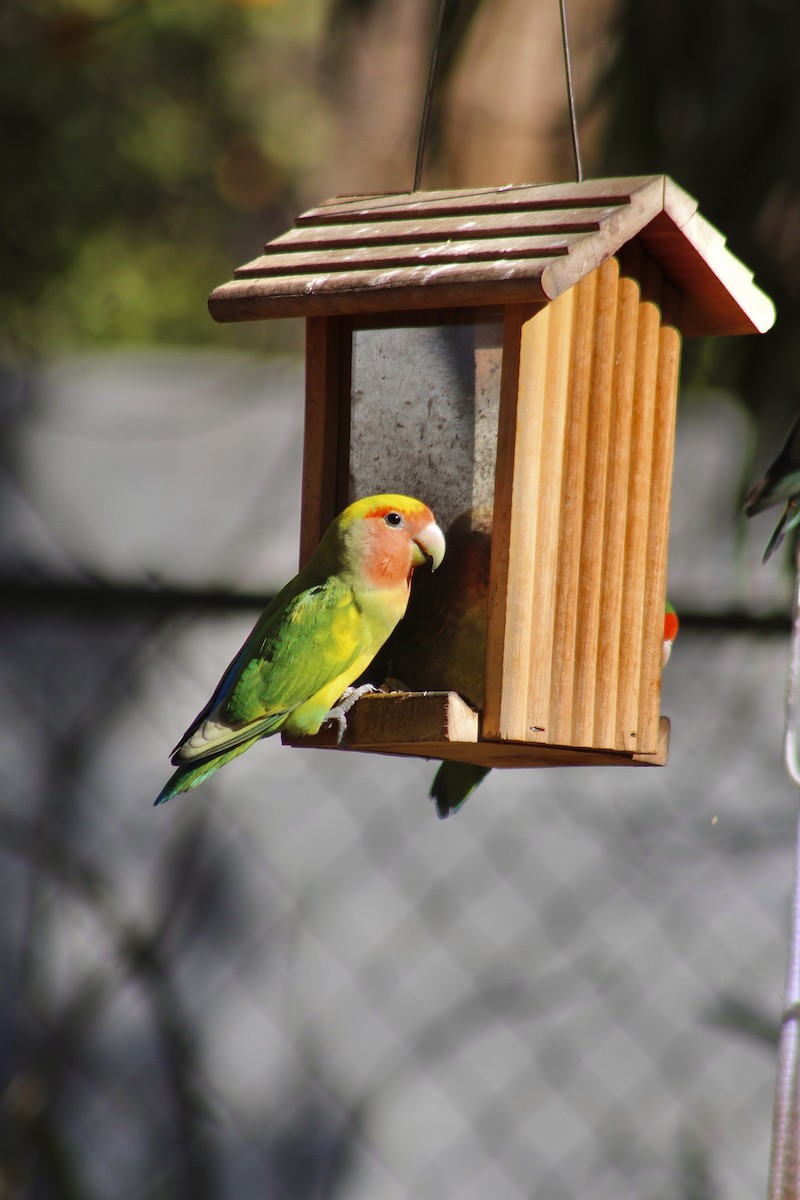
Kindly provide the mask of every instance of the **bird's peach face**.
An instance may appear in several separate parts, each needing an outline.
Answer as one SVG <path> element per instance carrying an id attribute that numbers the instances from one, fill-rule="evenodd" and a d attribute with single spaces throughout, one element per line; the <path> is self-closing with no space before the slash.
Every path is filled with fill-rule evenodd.
<path id="1" fill-rule="evenodd" d="M 445 551 L 445 538 L 430 509 L 421 504 L 412 509 L 388 506 L 369 513 L 364 519 L 364 535 L 369 551 L 365 557 L 369 582 L 383 586 L 395 586 L 409 579 L 415 568 L 429 561 L 434 570 L 441 564 Z"/>

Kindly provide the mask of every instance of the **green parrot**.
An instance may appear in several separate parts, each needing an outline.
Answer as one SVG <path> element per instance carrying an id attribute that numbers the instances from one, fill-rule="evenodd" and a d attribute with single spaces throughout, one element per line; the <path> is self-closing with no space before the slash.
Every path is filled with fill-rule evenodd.
<path id="1" fill-rule="evenodd" d="M 219 768 L 263 738 L 284 729 L 294 735 L 314 734 L 328 717 L 338 721 L 342 736 L 346 712 L 360 692 L 348 686 L 359 677 L 406 612 L 414 569 L 430 559 L 433 570 L 441 564 L 445 549 L 444 537 L 430 509 L 420 501 L 403 495 L 385 494 L 364 498 L 348 506 L 330 525 L 305 568 L 276 595 L 225 672 L 210 699 L 171 753 L 176 770 L 155 801 L 159 805 L 179 793 L 194 788 Z"/>
<path id="2" fill-rule="evenodd" d="M 778 455 L 758 482 L 752 488 L 745 499 L 744 512 L 750 517 L 774 505 L 785 502 L 784 510 L 764 552 L 762 562 L 766 562 L 782 543 L 785 535 L 800 524 L 800 414 L 798 414 Z"/>

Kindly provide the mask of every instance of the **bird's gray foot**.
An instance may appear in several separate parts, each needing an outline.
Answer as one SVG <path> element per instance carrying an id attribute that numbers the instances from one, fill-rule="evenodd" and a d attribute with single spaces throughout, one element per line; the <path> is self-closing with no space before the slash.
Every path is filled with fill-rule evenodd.
<path id="1" fill-rule="evenodd" d="M 338 746 L 342 742 L 346 729 L 347 722 L 346 720 L 347 714 L 360 697 L 377 690 L 374 685 L 367 683 L 357 687 L 347 687 L 335 706 L 329 711 L 326 717 L 326 723 L 330 721 L 337 723 L 338 729 L 336 741 Z"/>

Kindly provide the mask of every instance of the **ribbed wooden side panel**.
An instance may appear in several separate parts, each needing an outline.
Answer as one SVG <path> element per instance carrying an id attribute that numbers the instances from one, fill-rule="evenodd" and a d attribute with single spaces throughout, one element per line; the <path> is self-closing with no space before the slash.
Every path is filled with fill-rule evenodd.
<path id="1" fill-rule="evenodd" d="M 541 432 L 528 484 L 536 498 L 533 552 L 538 569 L 530 573 L 532 584 L 531 612 L 533 623 L 532 655 L 527 692 L 528 732 L 535 732 L 540 722 L 544 723 L 550 710 L 553 685 L 553 648 L 558 607 L 557 586 L 561 515 L 561 494 L 565 460 L 564 453 L 570 394 L 570 363 L 575 311 L 576 293 L 574 289 L 563 297 L 569 302 L 550 304 L 536 319 L 532 337 L 523 341 L 523 363 L 529 360 L 530 378 L 536 411 L 541 413 Z"/>
<path id="2" fill-rule="evenodd" d="M 545 497 L 545 484 L 554 485 L 543 451 L 546 407 L 543 402 L 548 380 L 548 348 L 553 329 L 564 333 L 564 323 L 553 304 L 534 312 L 514 309 L 506 314 L 497 445 L 485 689 L 484 733 L 488 736 L 528 741 L 526 723 L 529 688 L 534 668 L 530 653 L 540 653 L 542 624 L 534 607 L 540 602 L 543 582 L 531 568 L 539 535 L 549 521 L 553 523 L 553 496 Z M 572 310 L 574 299 L 560 310 Z M 546 479 L 539 478 L 544 465 Z M 556 462 L 561 470 L 561 455 Z"/>
<path id="3" fill-rule="evenodd" d="M 625 619 L 624 605 L 625 579 L 623 569 L 626 538 L 629 527 L 628 494 L 632 465 L 632 436 L 636 387 L 637 341 L 639 334 L 639 292 L 637 284 L 629 278 L 621 278 L 618 291 L 616 347 L 610 398 L 610 425 L 602 539 L 602 563 L 599 584 L 599 630 L 596 660 L 587 664 L 587 669 L 594 674 L 594 706 L 584 725 L 573 729 L 573 737 L 578 743 L 611 746 L 616 744 L 615 707 L 619 684 L 620 641 Z M 595 393 L 592 397 L 594 403 L 604 403 L 604 399 Z"/>
<path id="4" fill-rule="evenodd" d="M 491 606 L 483 737 L 643 753 L 656 753 L 659 725 L 660 668 L 674 424 L 680 339 L 675 330 L 661 327 L 658 307 L 641 299 L 638 284 L 620 276 L 616 261 L 612 259 L 557 300 L 522 322 L 519 335 L 516 411 L 512 411 L 512 382 L 507 379 L 498 446 L 495 539 L 505 540 L 493 561 L 494 602 Z"/>
<path id="5" fill-rule="evenodd" d="M 564 744 L 587 745 L 593 725 L 595 703 L 596 667 L 601 625 L 600 598 L 603 564 L 603 533 L 605 521 L 607 472 L 611 431 L 611 399 L 617 352 L 617 334 L 619 299 L 619 269 L 613 258 L 598 270 L 593 322 L 591 358 L 588 364 L 588 398 L 585 414 L 587 443 L 585 477 L 567 480 L 567 490 L 582 498 L 580 538 L 565 546 L 565 553 L 577 558 L 578 586 L 575 598 L 564 596 L 565 603 L 575 606 L 576 642 L 574 660 L 562 663 L 562 670 L 572 674 L 573 699 L 570 726 L 555 730 Z"/>
<path id="6" fill-rule="evenodd" d="M 568 399 L 569 417 L 566 424 L 556 584 L 557 603 L 555 608 L 552 651 L 552 682 L 550 696 L 550 717 L 552 727 L 570 738 L 575 694 L 573 665 L 576 659 L 578 598 L 581 556 L 573 550 L 580 546 L 584 514 L 583 498 L 585 489 L 589 484 L 587 477 L 588 432 L 593 363 L 595 358 L 596 313 L 600 272 L 593 272 L 576 291 L 572 349 L 573 368 Z M 616 278 L 613 268 L 606 275 L 610 275 L 613 295 Z"/>
<path id="7" fill-rule="evenodd" d="M 639 683 L 641 674 L 644 600 L 651 583 L 647 577 L 647 540 L 649 529 L 654 397 L 658 365 L 660 318 L 655 305 L 645 302 L 638 306 L 637 343 L 634 349 L 634 381 L 631 438 L 630 470 L 625 501 L 625 536 L 622 555 L 617 565 L 623 581 L 622 617 L 618 634 L 616 668 L 616 696 L 609 696 L 606 711 L 608 723 L 603 730 L 604 745 L 614 745 L 620 749 L 639 749 Z M 662 627 L 663 631 L 663 600 L 662 596 Z"/>
<path id="8" fill-rule="evenodd" d="M 654 411 L 649 518 L 646 555 L 642 648 L 638 734 L 636 748 L 638 752 L 649 753 L 659 737 L 661 662 L 663 632 L 674 442 L 681 345 L 681 335 L 674 327 L 666 326 L 660 330 L 658 367 Z"/>

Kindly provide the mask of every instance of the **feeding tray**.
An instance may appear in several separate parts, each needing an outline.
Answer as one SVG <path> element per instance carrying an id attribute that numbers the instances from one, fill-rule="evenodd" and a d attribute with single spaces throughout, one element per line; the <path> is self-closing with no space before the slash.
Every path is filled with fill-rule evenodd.
<path id="1" fill-rule="evenodd" d="M 669 736 L 669 720 L 661 716 L 655 753 L 645 754 L 574 747 L 491 741 L 481 737 L 481 714 L 467 704 L 457 692 L 378 692 L 361 696 L 348 717 L 347 727 L 341 742 L 337 741 L 338 729 L 332 724 L 325 724 L 315 736 L 298 738 L 283 735 L 284 744 L 306 748 L 357 750 L 378 754 L 421 757 L 464 762 L 491 768 L 507 768 L 561 766 L 664 766 L 667 759 Z"/>

